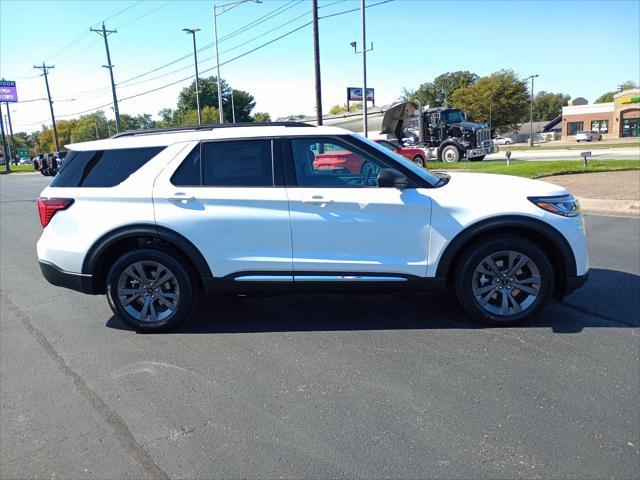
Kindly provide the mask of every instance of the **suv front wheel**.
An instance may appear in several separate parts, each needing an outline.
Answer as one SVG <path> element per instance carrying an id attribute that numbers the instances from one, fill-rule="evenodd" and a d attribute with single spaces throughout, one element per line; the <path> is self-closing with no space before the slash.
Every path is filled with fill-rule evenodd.
<path id="1" fill-rule="evenodd" d="M 456 294 L 464 309 L 473 317 L 483 322 L 495 325 L 512 325 L 530 318 L 541 311 L 547 304 L 554 285 L 554 277 L 552 265 L 544 252 L 535 244 L 521 237 L 508 235 L 500 238 L 493 237 L 468 249 L 458 264 L 455 281 Z"/>
<path id="2" fill-rule="evenodd" d="M 140 248 L 125 254 L 115 262 L 107 276 L 107 298 L 114 315 L 126 325 L 138 331 L 152 332 L 168 330 L 175 327 L 186 319 L 190 315 L 193 305 L 193 282 L 188 272 L 181 263 L 172 256 L 162 251 L 148 248 Z"/>

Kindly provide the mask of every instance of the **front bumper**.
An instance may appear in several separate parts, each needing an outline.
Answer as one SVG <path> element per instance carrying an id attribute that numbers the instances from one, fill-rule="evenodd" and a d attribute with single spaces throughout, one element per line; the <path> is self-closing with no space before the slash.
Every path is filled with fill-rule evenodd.
<path id="1" fill-rule="evenodd" d="M 467 150 L 466 153 L 467 158 L 472 158 L 486 155 L 498 152 L 498 150 L 496 146 L 492 144 L 487 144 L 477 148 Z"/>
<path id="2" fill-rule="evenodd" d="M 46 280 L 53 285 L 89 294 L 96 294 L 93 283 L 93 275 L 89 274 L 83 274 L 64 271 L 57 266 L 49 262 L 39 261 L 41 271 Z"/>

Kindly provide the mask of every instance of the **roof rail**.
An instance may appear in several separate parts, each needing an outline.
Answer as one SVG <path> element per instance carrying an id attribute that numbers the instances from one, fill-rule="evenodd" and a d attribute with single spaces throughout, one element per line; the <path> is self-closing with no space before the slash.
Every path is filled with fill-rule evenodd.
<path id="1" fill-rule="evenodd" d="M 123 132 L 117 133 L 109 138 L 114 139 L 129 136 L 155 134 L 192 131 L 208 130 L 212 130 L 220 128 L 249 127 L 281 126 L 288 127 L 315 127 L 312 125 L 301 122 L 242 122 L 244 123 L 213 124 L 172 127 L 147 129 L 129 130 Z"/>

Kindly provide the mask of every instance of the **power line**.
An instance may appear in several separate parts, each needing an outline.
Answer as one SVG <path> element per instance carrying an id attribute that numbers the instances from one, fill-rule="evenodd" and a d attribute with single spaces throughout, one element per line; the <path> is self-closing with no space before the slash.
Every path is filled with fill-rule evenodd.
<path id="1" fill-rule="evenodd" d="M 312 24 L 312 20 L 293 29 L 269 41 L 228 60 L 220 63 L 221 66 L 230 63 L 272 44 L 286 37 L 295 33 Z M 183 82 L 192 79 L 193 75 L 188 76 L 158 87 L 149 90 L 125 97 L 120 99 L 121 102 L 135 98 L 155 92 Z M 95 111 L 110 105 L 110 102 L 105 104 L 79 112 L 60 116 L 58 117 L 65 118 Z M 320 20 L 350 13 L 361 10 L 358 8 L 318 17 Z M 365 6 L 371 8 L 395 1 L 393 0 L 384 0 L 377 3 Z M 215 66 L 200 72 L 205 73 L 213 71 L 216 67 Z M 342 2 L 333 2 L 333 4 Z"/>
<path id="2" fill-rule="evenodd" d="M 132 19 L 122 24 L 115 28 L 122 28 L 136 21 L 154 13 L 159 10 L 163 8 L 173 1 L 174 0 L 168 0 L 168 1 L 156 8 L 146 13 Z"/>

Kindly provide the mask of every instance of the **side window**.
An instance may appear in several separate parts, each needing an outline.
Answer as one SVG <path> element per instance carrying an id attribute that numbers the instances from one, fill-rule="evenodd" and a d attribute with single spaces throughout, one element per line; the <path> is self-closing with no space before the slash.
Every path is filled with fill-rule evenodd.
<path id="1" fill-rule="evenodd" d="M 202 162 L 203 186 L 224 187 L 242 186 L 249 187 L 273 187 L 273 169 L 271 139 L 264 140 L 252 140 L 209 142 L 202 144 Z"/>
<path id="2" fill-rule="evenodd" d="M 87 151 L 70 151 L 63 162 L 63 167 L 54 178 L 51 184 L 52 187 L 112 187 L 121 183 L 146 163 L 162 151 L 166 147 L 148 147 L 144 148 L 114 149 Z"/>
<path id="3" fill-rule="evenodd" d="M 366 153 L 354 149 L 348 145 L 338 141 L 308 138 L 291 139 L 291 146 L 297 183 L 298 187 L 325 187 L 329 188 L 342 187 L 373 187 L 377 185 L 377 176 L 381 169 L 388 167 L 382 161 Z"/>
<path id="4" fill-rule="evenodd" d="M 173 174 L 170 180 L 171 183 L 176 186 L 202 186 L 201 177 L 200 148 L 200 144 L 198 144 L 187 156 Z"/>

